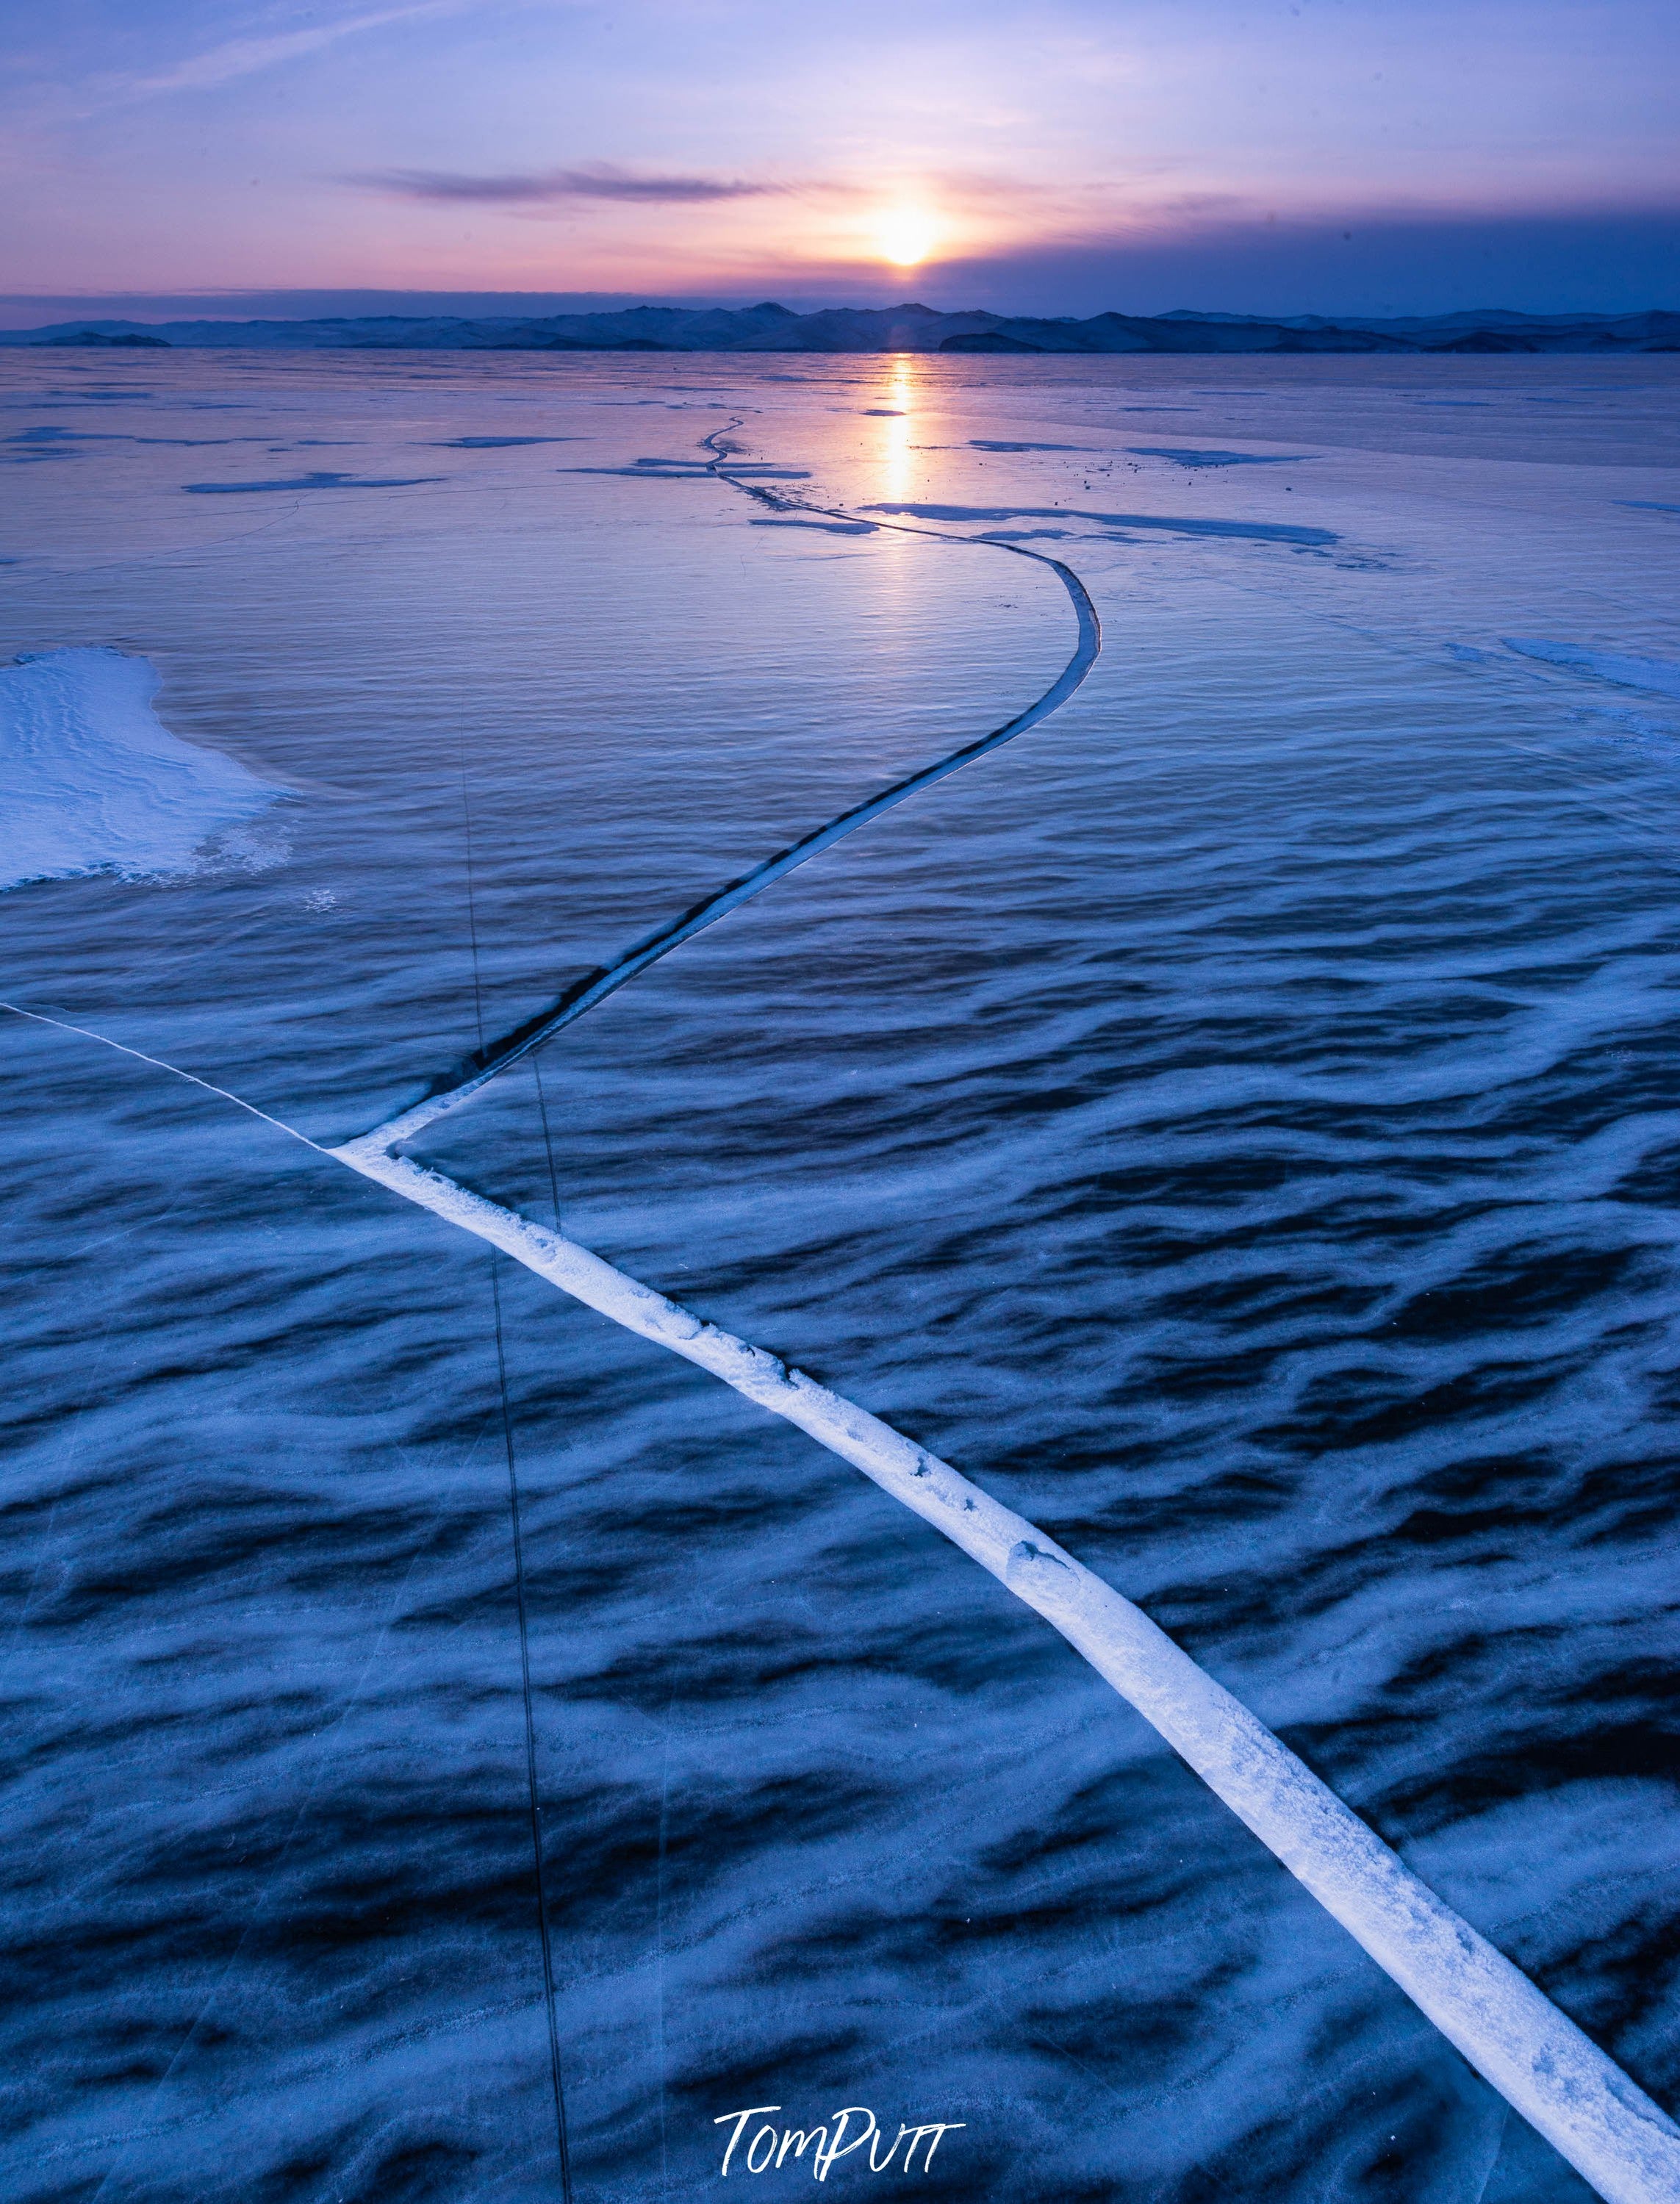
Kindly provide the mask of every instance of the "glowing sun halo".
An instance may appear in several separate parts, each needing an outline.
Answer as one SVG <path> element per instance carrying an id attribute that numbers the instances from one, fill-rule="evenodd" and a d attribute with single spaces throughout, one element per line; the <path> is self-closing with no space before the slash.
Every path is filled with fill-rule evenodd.
<path id="1" fill-rule="evenodd" d="M 913 267 L 927 258 L 934 241 L 933 226 L 926 216 L 914 210 L 901 210 L 890 215 L 883 223 L 878 238 L 882 256 L 898 267 Z"/>

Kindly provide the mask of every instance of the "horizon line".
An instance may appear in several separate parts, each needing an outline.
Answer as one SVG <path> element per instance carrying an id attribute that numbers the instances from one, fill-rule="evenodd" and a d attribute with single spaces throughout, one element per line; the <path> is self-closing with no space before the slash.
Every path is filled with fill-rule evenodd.
<path id="1" fill-rule="evenodd" d="M 668 298 L 643 293 L 510 292 L 312 290 L 300 287 L 289 295 L 322 300 L 390 298 L 406 302 L 403 311 L 372 305 L 352 308 L 221 313 L 181 311 L 189 302 L 287 298 L 287 292 L 251 293 L 231 289 L 169 294 L 170 305 L 141 306 L 148 293 L 0 293 L 0 308 L 71 308 L 58 319 L 0 331 L 0 341 L 78 325 L 118 323 L 136 327 L 211 323 L 236 328 L 267 323 L 299 325 L 334 322 L 607 319 L 629 313 L 749 314 L 774 311 L 800 320 L 826 314 L 886 315 L 911 312 L 934 319 L 979 318 L 990 321 L 1077 325 L 1111 318 L 1151 323 L 1175 320 L 1267 325 L 1309 323 L 1364 328 L 1389 324 L 1499 319 L 1524 322 L 1612 323 L 1680 313 L 1680 305 L 1647 305 L 1615 309 L 1519 308 L 1491 305 L 1408 312 L 1247 311 L 1187 305 L 1145 313 L 1111 305 L 1087 314 L 967 305 L 934 307 L 908 296 L 884 305 L 843 299 L 789 305 L 777 299 Z M 498 314 L 495 302 L 533 302 L 554 301 L 536 311 Z M 483 301 L 426 310 L 426 299 Z M 111 309 L 133 301 L 135 310 L 125 312 L 75 310 Z"/>

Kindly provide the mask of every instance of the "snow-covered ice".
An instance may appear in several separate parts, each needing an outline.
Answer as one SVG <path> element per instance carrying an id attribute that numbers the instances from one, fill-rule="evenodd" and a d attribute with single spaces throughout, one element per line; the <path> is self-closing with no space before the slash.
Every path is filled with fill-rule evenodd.
<path id="1" fill-rule="evenodd" d="M 152 708 L 159 678 L 149 661 L 109 648 L 82 647 L 19 656 L 0 676 L 0 887 L 104 871 L 131 879 L 178 874 L 194 866 L 207 839 L 262 812 L 279 794 L 232 757 L 181 741 L 163 726 Z"/>
<path id="2" fill-rule="evenodd" d="M 1506 647 L 1524 656 L 1580 672 L 1613 684 L 1680 699 L 1680 664 L 1543 639 L 1506 637 Z"/>
<path id="3" fill-rule="evenodd" d="M 1241 388 L 1204 388 L 1208 363 L 826 361 L 792 382 L 759 362 L 159 358 L 115 392 L 91 363 L 0 361 L 0 404 L 68 456 L 17 473 L 0 604 L 7 649 L 101 636 L 166 668 L 168 726 L 290 790 L 283 862 L 39 880 L 6 895 L 8 995 L 164 1060 L 334 1146 L 449 1087 L 480 1050 L 855 803 L 1028 708 L 1068 665 L 1069 595 L 1052 572 L 985 542 L 995 519 L 1050 546 L 1091 592 L 1106 647 L 1062 709 L 746 901 L 421 1135 L 411 1164 L 807 1372 L 1032 1526 L 1001 1584 L 807 1437 L 458 1229 L 136 1058 L 14 1020 L 0 1123 L 16 1441 L 9 1507 L 3 2185 L 22 2200 L 552 2195 L 557 2150 L 535 1899 L 508 1473 L 516 1466 L 558 2038 L 577 2193 L 597 2204 L 709 2195 L 734 2106 L 952 2122 L 926 2189 L 1004 2203 L 1578 2204 L 1583 2185 L 1228 1810 L 1015 1593 L 1064 1552 L 1127 1597 L 1663 2106 L 1680 2086 L 1671 1716 L 1676 755 L 1612 734 L 1595 672 L 1506 649 L 1509 636 L 1671 666 L 1676 460 L 1675 364 L 1245 360 Z M 259 442 L 353 446 L 357 496 L 184 496 L 204 411 Z M 1159 447 L 1298 458 L 1197 472 L 1127 454 Z M 787 526 L 813 505 L 873 520 Z"/>

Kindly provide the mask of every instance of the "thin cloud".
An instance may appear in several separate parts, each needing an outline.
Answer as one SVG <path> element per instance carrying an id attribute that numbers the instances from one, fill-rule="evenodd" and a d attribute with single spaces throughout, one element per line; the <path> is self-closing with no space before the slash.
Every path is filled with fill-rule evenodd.
<path id="1" fill-rule="evenodd" d="M 742 180 L 693 175 L 638 175 L 604 163 L 577 168 L 496 175 L 475 175 L 447 171 L 403 169 L 355 175 L 346 180 L 363 187 L 425 201 L 528 204 L 584 199 L 657 204 L 708 203 L 779 194 L 785 187 Z"/>
<path id="2" fill-rule="evenodd" d="M 389 26 L 459 14 L 470 0 L 409 0 L 409 3 L 353 15 L 290 33 L 228 40 L 155 74 L 105 81 L 100 88 L 108 98 L 143 98 L 175 91 L 213 88 L 331 46 L 346 38 Z"/>

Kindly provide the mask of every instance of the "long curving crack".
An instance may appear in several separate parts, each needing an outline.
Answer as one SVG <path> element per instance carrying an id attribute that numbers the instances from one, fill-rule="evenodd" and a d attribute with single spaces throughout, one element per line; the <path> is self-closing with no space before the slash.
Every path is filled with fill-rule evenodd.
<path id="1" fill-rule="evenodd" d="M 553 1003 L 469 1057 L 455 1071 L 441 1078 L 424 1099 L 361 1138 L 393 1144 L 411 1139 L 435 1119 L 469 1101 L 494 1078 L 678 946 L 873 820 L 1044 721 L 1077 690 L 1095 665 L 1101 649 L 1100 625 L 1095 607 L 1080 578 L 1060 560 L 1012 545 L 988 545 L 1053 571 L 1070 596 L 1078 625 L 1077 647 L 1062 672 L 1037 700 L 1003 725 L 853 806 L 701 900 L 625 951 L 610 964 L 583 976 Z M 848 520 L 851 515 L 769 491 L 728 472 L 730 452 L 721 441 L 739 421 L 701 441 L 716 456 L 702 471 L 780 511 L 794 507 Z M 892 531 L 966 542 L 971 540 L 934 530 L 896 527 Z"/>
<path id="2" fill-rule="evenodd" d="M 1097 614 L 1080 578 L 1060 561 L 1013 543 L 985 546 L 1050 567 L 1066 588 L 1079 622 L 1076 650 L 1051 688 L 1015 719 L 843 813 L 648 935 L 499 1040 L 488 1044 L 417 1103 L 356 1139 L 328 1149 L 219 1087 L 210 1090 L 509 1256 L 552 1285 L 642 1337 L 691 1362 L 817 1440 L 951 1541 L 1060 1632 L 1210 1786 L 1485 2077 L 1612 2204 L 1680 2204 L 1680 2128 L 1521 1972 L 1440 1899 L 1261 1721 L 1132 1603 L 1034 1526 L 886 1424 L 776 1357 L 705 1320 L 556 1230 L 541 1226 L 398 1152 L 399 1147 L 667 953 L 868 821 L 1045 720 L 1082 684 L 1101 650 Z M 701 470 L 765 504 L 855 523 L 856 516 L 731 477 L 726 438 L 738 421 L 702 440 L 714 457 Z M 98 1040 L 107 1037 L 6 1002 L 0 1007 Z M 878 521 L 872 524 L 967 543 L 976 540 Z M 139 1058 L 207 1087 L 209 1083 L 151 1056 Z"/>

